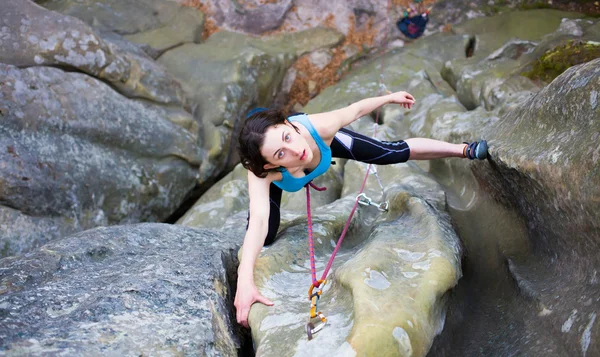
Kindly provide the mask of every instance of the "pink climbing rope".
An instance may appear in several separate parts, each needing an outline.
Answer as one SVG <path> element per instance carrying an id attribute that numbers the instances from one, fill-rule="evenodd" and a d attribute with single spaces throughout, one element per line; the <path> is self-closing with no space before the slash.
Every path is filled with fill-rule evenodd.
<path id="1" fill-rule="evenodd" d="M 358 195 L 356 200 L 346 223 L 324 271 L 320 280 L 316 280 L 316 272 L 314 248 L 311 211 L 310 202 L 310 186 L 319 191 L 322 191 L 326 189 L 325 187 L 317 187 L 311 182 L 306 185 L 307 208 L 308 226 L 308 234 L 312 283 L 315 288 L 319 288 L 322 281 L 324 281 L 328 273 L 331 268 L 336 255 L 339 250 L 350 225 L 353 216 L 358 206 L 359 202 Z M 383 73 L 385 68 L 384 55 L 381 55 L 381 70 L 379 80 L 380 96 L 383 85 Z M 359 192 L 359 196 L 363 193 L 371 168 L 372 164 L 369 164 Z M 376 113 L 375 124 L 379 123 L 380 108 L 378 108 Z M 384 47 L 387 42 L 388 32 L 386 29 L 384 40 Z M 390 14 L 390 0 L 387 1 L 387 13 Z M 377 127 L 376 125 L 373 136 L 375 137 L 377 132 Z M 389 25 L 389 16 L 385 16 L 388 20 L 387 29 Z"/>
<path id="2" fill-rule="evenodd" d="M 313 238 L 312 223 L 311 209 L 310 200 L 310 187 L 312 187 L 318 191 L 323 191 L 327 189 L 324 187 L 318 187 L 311 182 L 304 186 L 306 187 L 307 210 L 308 232 L 309 249 L 310 257 L 310 262 L 313 285 L 318 288 L 320 284 L 316 279 L 316 274 L 315 259 Z"/>

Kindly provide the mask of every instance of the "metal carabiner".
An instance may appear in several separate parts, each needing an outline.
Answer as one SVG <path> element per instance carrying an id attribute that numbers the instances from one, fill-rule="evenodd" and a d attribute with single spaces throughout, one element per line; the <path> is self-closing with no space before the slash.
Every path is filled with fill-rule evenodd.
<path id="1" fill-rule="evenodd" d="M 387 212 L 389 207 L 389 205 L 388 201 L 385 201 L 381 203 L 373 203 L 371 199 L 367 197 L 365 193 L 360 193 L 356 198 L 359 204 L 367 206 L 372 205 L 372 206 L 376 206 L 379 210 L 383 212 Z"/>
<path id="2" fill-rule="evenodd" d="M 326 325 L 327 321 L 326 317 L 324 316 L 322 312 L 318 311 L 318 302 L 322 293 L 322 289 L 323 289 L 327 281 L 325 280 L 318 280 L 319 285 L 317 291 L 313 292 L 315 285 L 311 283 L 308 293 L 309 300 L 311 301 L 311 305 L 309 321 L 306 325 L 306 332 L 309 340 L 311 340 L 314 334 L 318 332 Z M 320 324 L 318 321 L 316 326 L 310 321 L 316 318 L 320 318 Z"/>
<path id="3" fill-rule="evenodd" d="M 383 212 L 387 212 L 389 207 L 389 203 L 388 201 L 384 201 L 378 205 L 378 209 Z"/>
<path id="4" fill-rule="evenodd" d="M 318 316 L 321 320 L 319 323 L 318 321 L 316 327 L 309 319 L 309 321 L 306 325 L 306 330 L 307 336 L 309 341 L 312 340 L 314 334 L 315 334 L 322 330 L 325 325 L 326 325 L 327 321 L 324 315 L 320 312 L 318 312 Z"/>
<path id="5" fill-rule="evenodd" d="M 365 193 L 360 193 L 356 198 L 359 204 L 367 206 L 371 205 L 372 203 L 371 199 L 367 197 Z"/>

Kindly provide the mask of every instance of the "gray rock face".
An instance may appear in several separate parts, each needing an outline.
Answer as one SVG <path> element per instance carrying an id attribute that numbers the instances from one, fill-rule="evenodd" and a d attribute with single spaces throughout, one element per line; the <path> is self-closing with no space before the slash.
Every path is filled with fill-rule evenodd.
<path id="1" fill-rule="evenodd" d="M 161 224 L 141 224 L 89 230 L 49 244 L 20 258 L 6 258 L 0 261 L 0 354 L 7 356 L 44 356 L 49 354 L 130 356 L 151 355 L 236 356 L 239 345 L 230 316 L 231 294 L 229 290 L 230 274 L 235 268 L 235 251 L 238 244 L 226 235 L 208 230 L 200 230 Z"/>
<path id="2" fill-rule="evenodd" d="M 152 0 L 131 0 L 127 1 L 113 0 L 36 0 L 35 2 L 46 8 L 60 13 L 78 18 L 97 29 L 113 31 L 122 35 L 128 35 L 143 32 L 161 27 L 170 22 L 180 10 L 181 6 L 172 1 Z"/>
<path id="3" fill-rule="evenodd" d="M 49 9 L 60 13 L 78 18 L 97 30 L 104 32 L 114 32 L 125 37 L 132 42 L 149 45 L 157 55 L 170 48 L 189 42 L 200 42 L 204 23 L 204 14 L 198 10 L 190 7 L 179 5 L 172 1 L 154 0 L 136 0 L 132 1 L 104 0 L 75 1 L 67 0 L 38 0 L 39 4 Z"/>
<path id="4" fill-rule="evenodd" d="M 548 312 L 544 322 L 548 331 L 560 336 L 565 348 L 591 357 L 600 353 L 596 320 L 600 303 L 600 287 L 598 276 L 600 241 L 600 174 L 598 170 L 600 158 L 600 105 L 597 100 L 600 90 L 600 58 L 568 70 L 543 89 L 535 96 L 505 116 L 491 128 L 488 135 L 495 143 L 494 164 L 485 170 L 476 172 L 479 179 L 485 182 L 493 196 L 503 204 L 515 210 L 526 220 L 529 231 L 528 237 L 532 252 L 524 260 L 521 253 L 509 257 L 509 268 L 522 293 Z"/>
<path id="5" fill-rule="evenodd" d="M 11 229 L 1 230 L 0 240 L 5 250 L 13 254 L 22 252 L 36 242 L 45 242 L 58 237 L 66 231 L 78 231 L 96 226 L 131 222 L 164 220 L 175 210 L 195 184 L 200 158 L 195 136 L 175 122 L 183 116 L 192 121 L 189 115 L 182 111 L 168 111 L 160 107 L 124 98 L 100 81 L 83 74 L 67 73 L 55 68 L 41 67 L 22 69 L 0 63 L 0 76 L 3 80 L 0 89 L 0 167 L 0 199 L 3 206 L 17 211 L 4 211 L 2 224 L 10 225 Z M 55 228 L 45 232 L 40 231 L 39 220 L 45 217 L 43 227 L 56 222 Z"/>
<path id="6" fill-rule="evenodd" d="M 134 98 L 143 98 L 166 104 L 181 105 L 186 101 L 180 85 L 164 69 L 149 58 L 126 52 L 104 41 L 88 26 L 78 19 L 47 10 L 27 0 L 15 0 L 3 4 L 3 10 L 0 14 L 0 62 L 21 67 L 38 66 L 59 66 L 80 71 L 107 81 L 125 95 Z"/>
<path id="7" fill-rule="evenodd" d="M 253 34 L 261 34 L 267 31 L 277 29 L 283 22 L 286 14 L 293 4 L 293 0 L 284 0 L 273 2 L 257 2 L 219 1 L 213 3 L 216 9 L 215 16 L 219 22 L 222 22 L 235 30 L 240 30 L 246 33 Z"/>
<path id="8" fill-rule="evenodd" d="M 373 46 L 382 46 L 385 39 L 391 40 L 401 36 L 400 32 L 394 25 L 404 11 L 400 6 L 389 5 L 387 0 L 365 0 L 323 1 L 319 0 L 271 1 L 254 0 L 238 1 L 207 0 L 202 2 L 207 5 L 217 26 L 228 30 L 250 34 L 265 34 L 272 30 L 285 32 L 290 31 L 301 31 L 322 26 L 327 26 L 345 35 L 353 33 L 363 33 L 373 37 Z M 185 0 L 176 0 L 183 3 Z"/>

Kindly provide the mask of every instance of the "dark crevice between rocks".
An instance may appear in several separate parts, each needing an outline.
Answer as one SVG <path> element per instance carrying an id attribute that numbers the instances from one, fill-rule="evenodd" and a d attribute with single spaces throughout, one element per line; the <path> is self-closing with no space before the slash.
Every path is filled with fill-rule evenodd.
<path id="1" fill-rule="evenodd" d="M 476 47 L 476 37 L 474 36 L 470 36 L 467 44 L 465 48 L 465 56 L 468 58 L 472 57 L 475 51 Z"/>
<path id="2" fill-rule="evenodd" d="M 236 320 L 236 311 L 234 305 L 234 299 L 237 289 L 237 280 L 238 276 L 237 272 L 239 264 L 236 253 L 238 249 L 234 249 L 223 253 L 222 258 L 226 273 L 228 293 L 227 295 L 228 299 L 226 302 L 229 314 L 228 315 L 231 319 L 231 324 L 233 328 L 233 332 L 241 345 L 238 350 L 238 357 L 254 357 L 255 353 L 251 336 L 250 330 L 239 325 Z"/>
<path id="3" fill-rule="evenodd" d="M 229 150 L 224 160 L 225 163 L 224 168 L 220 174 L 207 180 L 201 184 L 193 188 L 186 196 L 180 205 L 163 223 L 173 224 L 180 218 L 190 209 L 191 209 L 198 199 L 214 185 L 231 172 L 240 161 L 239 157 L 235 151 L 236 150 Z M 232 128 L 229 148 L 235 148 L 237 144 L 236 142 L 241 130 L 241 123 Z"/>
<path id="4" fill-rule="evenodd" d="M 478 203 L 467 211 L 455 204 L 458 200 L 451 188 L 447 188 L 448 200 L 455 203 L 447 208 L 452 218 L 453 227 L 463 243 L 464 254 L 461 266 L 463 274 L 457 285 L 449 294 L 445 325 L 441 334 L 437 336 L 427 356 L 432 357 L 463 356 L 498 356 L 519 355 L 567 356 L 569 347 L 560 329 L 562 322 L 559 309 L 550 307 L 554 294 L 550 281 L 560 281 L 561 277 L 547 262 L 546 256 L 557 249 L 531 226 L 531 213 L 523 207 L 525 198 L 519 188 L 526 187 L 534 191 L 538 201 L 545 202 L 543 191 L 534 187 L 536 183 L 516 170 L 504 166 L 496 160 L 488 160 L 489 167 L 472 170 L 479 187 Z M 560 286 L 568 286 L 565 281 Z"/>
<path id="5" fill-rule="evenodd" d="M 153 49 L 148 51 L 144 50 L 144 52 L 148 54 L 149 56 L 153 57 L 154 60 L 158 62 L 161 57 L 168 52 L 188 44 L 197 44 L 193 42 L 183 42 L 181 43 L 175 44 L 171 46 L 161 50 L 155 50 Z"/>
<path id="6" fill-rule="evenodd" d="M 523 231 L 509 226 L 518 224 L 510 219 L 516 216 L 506 212 L 507 208 L 487 193 L 489 188 L 478 179 L 478 184 L 473 183 L 474 190 L 478 190 L 479 199 L 469 209 L 465 209 L 465 198 L 456 192 L 457 187 L 445 186 L 448 204 L 447 208 L 451 218 L 453 229 L 460 239 L 463 247 L 463 254 L 461 262 L 462 275 L 455 287 L 447 293 L 446 317 L 442 332 L 436 336 L 426 357 L 473 356 L 506 356 L 525 351 L 524 355 L 529 355 L 527 341 L 523 338 L 528 332 L 524 322 L 533 314 L 537 314 L 536 304 L 529 296 L 523 297 L 522 292 L 510 269 L 505 246 L 506 236 L 514 236 Z M 435 172 L 437 177 L 445 172 Z M 489 158 L 488 163 L 494 162 Z"/>
<path id="7" fill-rule="evenodd" d="M 171 224 L 175 224 L 187 211 L 189 211 L 202 195 L 215 184 L 229 173 L 229 171 L 225 171 L 220 175 L 210 180 L 198 185 L 188 192 L 182 202 L 179 206 L 163 223 Z"/>
<path id="8" fill-rule="evenodd" d="M 477 346 L 472 342 L 486 340 L 488 331 L 496 330 L 498 336 L 509 333 L 516 342 L 523 333 L 512 317 L 505 316 L 505 304 L 509 304 L 518 299 L 519 292 L 512 279 L 508 278 L 508 270 L 506 266 L 497 272 L 498 281 L 486 281 L 486 274 L 482 274 L 477 260 L 465 255 L 462 262 L 462 268 L 463 274 L 456 287 L 447 293 L 446 318 L 442 333 L 435 337 L 434 343 L 426 356 L 430 357 L 465 356 L 503 356 L 502 348 L 491 343 L 487 346 Z M 510 330 L 505 328 L 507 324 L 511 326 Z M 503 279 L 501 274 L 507 278 Z M 514 350 L 518 350 L 515 345 Z"/>

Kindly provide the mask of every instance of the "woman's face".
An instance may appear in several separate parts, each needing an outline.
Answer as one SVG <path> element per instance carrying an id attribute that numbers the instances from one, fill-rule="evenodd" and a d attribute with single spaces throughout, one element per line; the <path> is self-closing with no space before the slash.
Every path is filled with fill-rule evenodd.
<path id="1" fill-rule="evenodd" d="M 271 169 L 279 167 L 291 168 L 301 166 L 306 166 L 313 158 L 313 153 L 304 137 L 297 132 L 287 121 L 285 125 L 282 124 L 270 127 L 265 133 L 265 138 L 263 146 L 261 148 L 261 153 L 265 159 L 270 163 L 263 166 L 266 169 Z"/>

